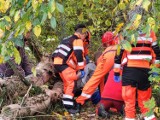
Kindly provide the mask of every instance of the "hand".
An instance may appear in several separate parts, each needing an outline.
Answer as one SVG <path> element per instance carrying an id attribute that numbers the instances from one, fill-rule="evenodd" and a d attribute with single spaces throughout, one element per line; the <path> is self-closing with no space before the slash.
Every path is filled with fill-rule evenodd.
<path id="1" fill-rule="evenodd" d="M 91 97 L 91 100 L 93 104 L 97 104 L 100 100 L 101 98 L 100 91 L 98 90 L 96 90 Z"/>
<path id="2" fill-rule="evenodd" d="M 84 70 L 81 70 L 81 74 L 80 78 L 82 79 L 85 75 L 85 74 Z"/>
<path id="3" fill-rule="evenodd" d="M 153 72 L 152 75 L 152 77 L 155 77 L 159 75 L 157 72 Z"/>
<path id="4" fill-rule="evenodd" d="M 87 54 L 85 58 L 86 60 L 87 65 L 88 64 L 90 60 L 88 55 Z"/>
<path id="5" fill-rule="evenodd" d="M 120 76 L 115 76 L 114 74 L 114 81 L 116 82 L 120 82 L 121 78 L 120 80 Z"/>

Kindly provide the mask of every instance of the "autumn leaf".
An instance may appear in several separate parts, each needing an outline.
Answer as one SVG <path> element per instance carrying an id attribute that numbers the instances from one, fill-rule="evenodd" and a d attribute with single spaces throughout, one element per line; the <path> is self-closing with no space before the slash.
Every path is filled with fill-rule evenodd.
<path id="1" fill-rule="evenodd" d="M 7 13 L 5 12 L 9 9 L 10 5 L 10 2 L 12 1 L 8 0 L 0 0 L 0 12 L 5 13 Z"/>
<path id="2" fill-rule="evenodd" d="M 31 70 L 33 74 L 36 78 L 36 68 L 34 67 L 33 66 Z"/>
<path id="3" fill-rule="evenodd" d="M 15 60 L 15 62 L 18 64 L 22 63 L 21 62 L 21 57 L 19 52 L 15 47 L 13 50 L 14 55 L 13 53 Z"/>
<path id="4" fill-rule="evenodd" d="M 38 1 L 36 0 L 32 0 L 32 6 L 34 11 L 37 9 L 38 5 Z"/>
<path id="5" fill-rule="evenodd" d="M 121 47 L 118 43 L 117 48 L 117 55 L 121 55 L 120 54 Z"/>
<path id="6" fill-rule="evenodd" d="M 4 61 L 4 57 L 0 55 L 0 63 L 1 65 Z"/>
<path id="7" fill-rule="evenodd" d="M 42 3 L 43 1 L 44 0 L 39 0 L 39 3 Z"/>
<path id="8" fill-rule="evenodd" d="M 144 0 L 143 3 L 142 7 L 147 11 L 148 11 L 148 8 L 151 3 L 150 0 Z"/>
<path id="9" fill-rule="evenodd" d="M 140 24 L 142 16 L 143 15 L 137 14 L 135 19 L 132 24 L 130 28 L 130 30 L 134 30 L 138 28 Z"/>
<path id="10" fill-rule="evenodd" d="M 115 35 L 120 31 L 124 24 L 125 23 L 119 23 L 116 28 L 114 33 Z"/>
<path id="11" fill-rule="evenodd" d="M 27 4 L 28 2 L 28 0 L 25 0 L 24 4 Z"/>
<path id="12" fill-rule="evenodd" d="M 48 14 L 48 18 L 51 19 L 52 15 L 49 11 Z"/>
<path id="13" fill-rule="evenodd" d="M 83 0 L 83 4 L 87 5 L 85 4 L 87 4 L 87 0 Z"/>
<path id="14" fill-rule="evenodd" d="M 155 27 L 155 23 L 156 24 L 154 19 L 151 17 L 149 17 L 147 22 L 152 29 L 156 28 Z"/>
<path id="15" fill-rule="evenodd" d="M 20 16 L 20 11 L 16 11 L 14 18 L 14 21 L 17 22 L 19 20 Z"/>
<path id="16" fill-rule="evenodd" d="M 3 17 L 7 20 L 5 21 L 11 22 L 11 20 L 9 16 L 5 16 Z"/>
<path id="17" fill-rule="evenodd" d="M 38 37 L 41 33 L 41 27 L 42 26 L 39 25 L 35 26 L 33 30 L 34 34 Z"/>
<path id="18" fill-rule="evenodd" d="M 131 36 L 131 43 L 135 43 L 136 42 L 135 35 L 133 33 Z"/>
<path id="19" fill-rule="evenodd" d="M 120 2 L 119 5 L 118 5 L 120 10 L 124 10 L 126 7 L 124 3 L 122 2 Z"/>
<path id="20" fill-rule="evenodd" d="M 4 36 L 4 32 L 1 28 L 0 31 L 0 39 Z"/>
<path id="21" fill-rule="evenodd" d="M 32 24 L 30 21 L 27 21 L 26 24 L 26 28 L 29 32 L 31 30 Z"/>
<path id="22" fill-rule="evenodd" d="M 137 0 L 136 4 L 134 5 L 140 6 L 142 4 L 143 0 Z"/>

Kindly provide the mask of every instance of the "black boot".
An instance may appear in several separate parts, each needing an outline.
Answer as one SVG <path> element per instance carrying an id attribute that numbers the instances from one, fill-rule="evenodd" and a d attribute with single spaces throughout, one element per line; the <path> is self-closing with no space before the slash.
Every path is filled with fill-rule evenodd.
<path id="1" fill-rule="evenodd" d="M 81 108 L 81 104 L 77 103 L 75 103 L 75 107 L 73 108 L 67 109 L 70 114 L 75 114 L 80 113 Z"/>
<path id="2" fill-rule="evenodd" d="M 98 116 L 99 116 L 103 118 L 110 118 L 110 116 L 108 112 L 107 113 L 103 105 L 101 103 L 98 109 Z"/>
<path id="3" fill-rule="evenodd" d="M 67 110 L 70 114 L 76 114 L 80 112 L 76 109 L 72 108 Z"/>
<path id="4" fill-rule="evenodd" d="M 81 104 L 80 103 L 76 103 L 76 108 L 78 112 L 79 114 L 81 110 Z"/>

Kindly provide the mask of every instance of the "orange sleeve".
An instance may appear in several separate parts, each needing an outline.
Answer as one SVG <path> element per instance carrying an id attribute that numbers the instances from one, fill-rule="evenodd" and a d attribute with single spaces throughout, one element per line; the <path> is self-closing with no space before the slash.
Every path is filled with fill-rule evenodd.
<path id="1" fill-rule="evenodd" d="M 89 92 L 90 94 L 94 92 L 94 91 L 98 86 L 104 79 L 103 79 L 106 74 L 111 70 L 114 64 L 114 61 L 115 51 L 110 51 L 112 52 L 107 52 L 99 62 L 92 76 L 86 84 L 83 89 L 83 92 L 87 93 Z"/>

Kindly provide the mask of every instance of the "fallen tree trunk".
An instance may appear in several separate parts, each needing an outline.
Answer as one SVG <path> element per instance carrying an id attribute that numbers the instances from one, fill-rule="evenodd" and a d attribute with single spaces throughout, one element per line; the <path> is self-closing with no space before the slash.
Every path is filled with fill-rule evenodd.
<path id="1" fill-rule="evenodd" d="M 51 101 L 54 102 L 58 101 L 56 100 L 61 100 L 62 96 L 62 92 L 63 88 L 62 82 L 59 81 L 54 84 L 52 89 L 43 88 L 45 92 L 41 94 L 31 97 L 26 98 L 23 104 L 22 105 L 18 104 L 11 104 L 3 107 L 1 113 L 2 118 L 5 120 L 11 120 L 17 117 L 33 115 L 36 113 L 40 113 L 45 111 L 51 104 Z"/>

